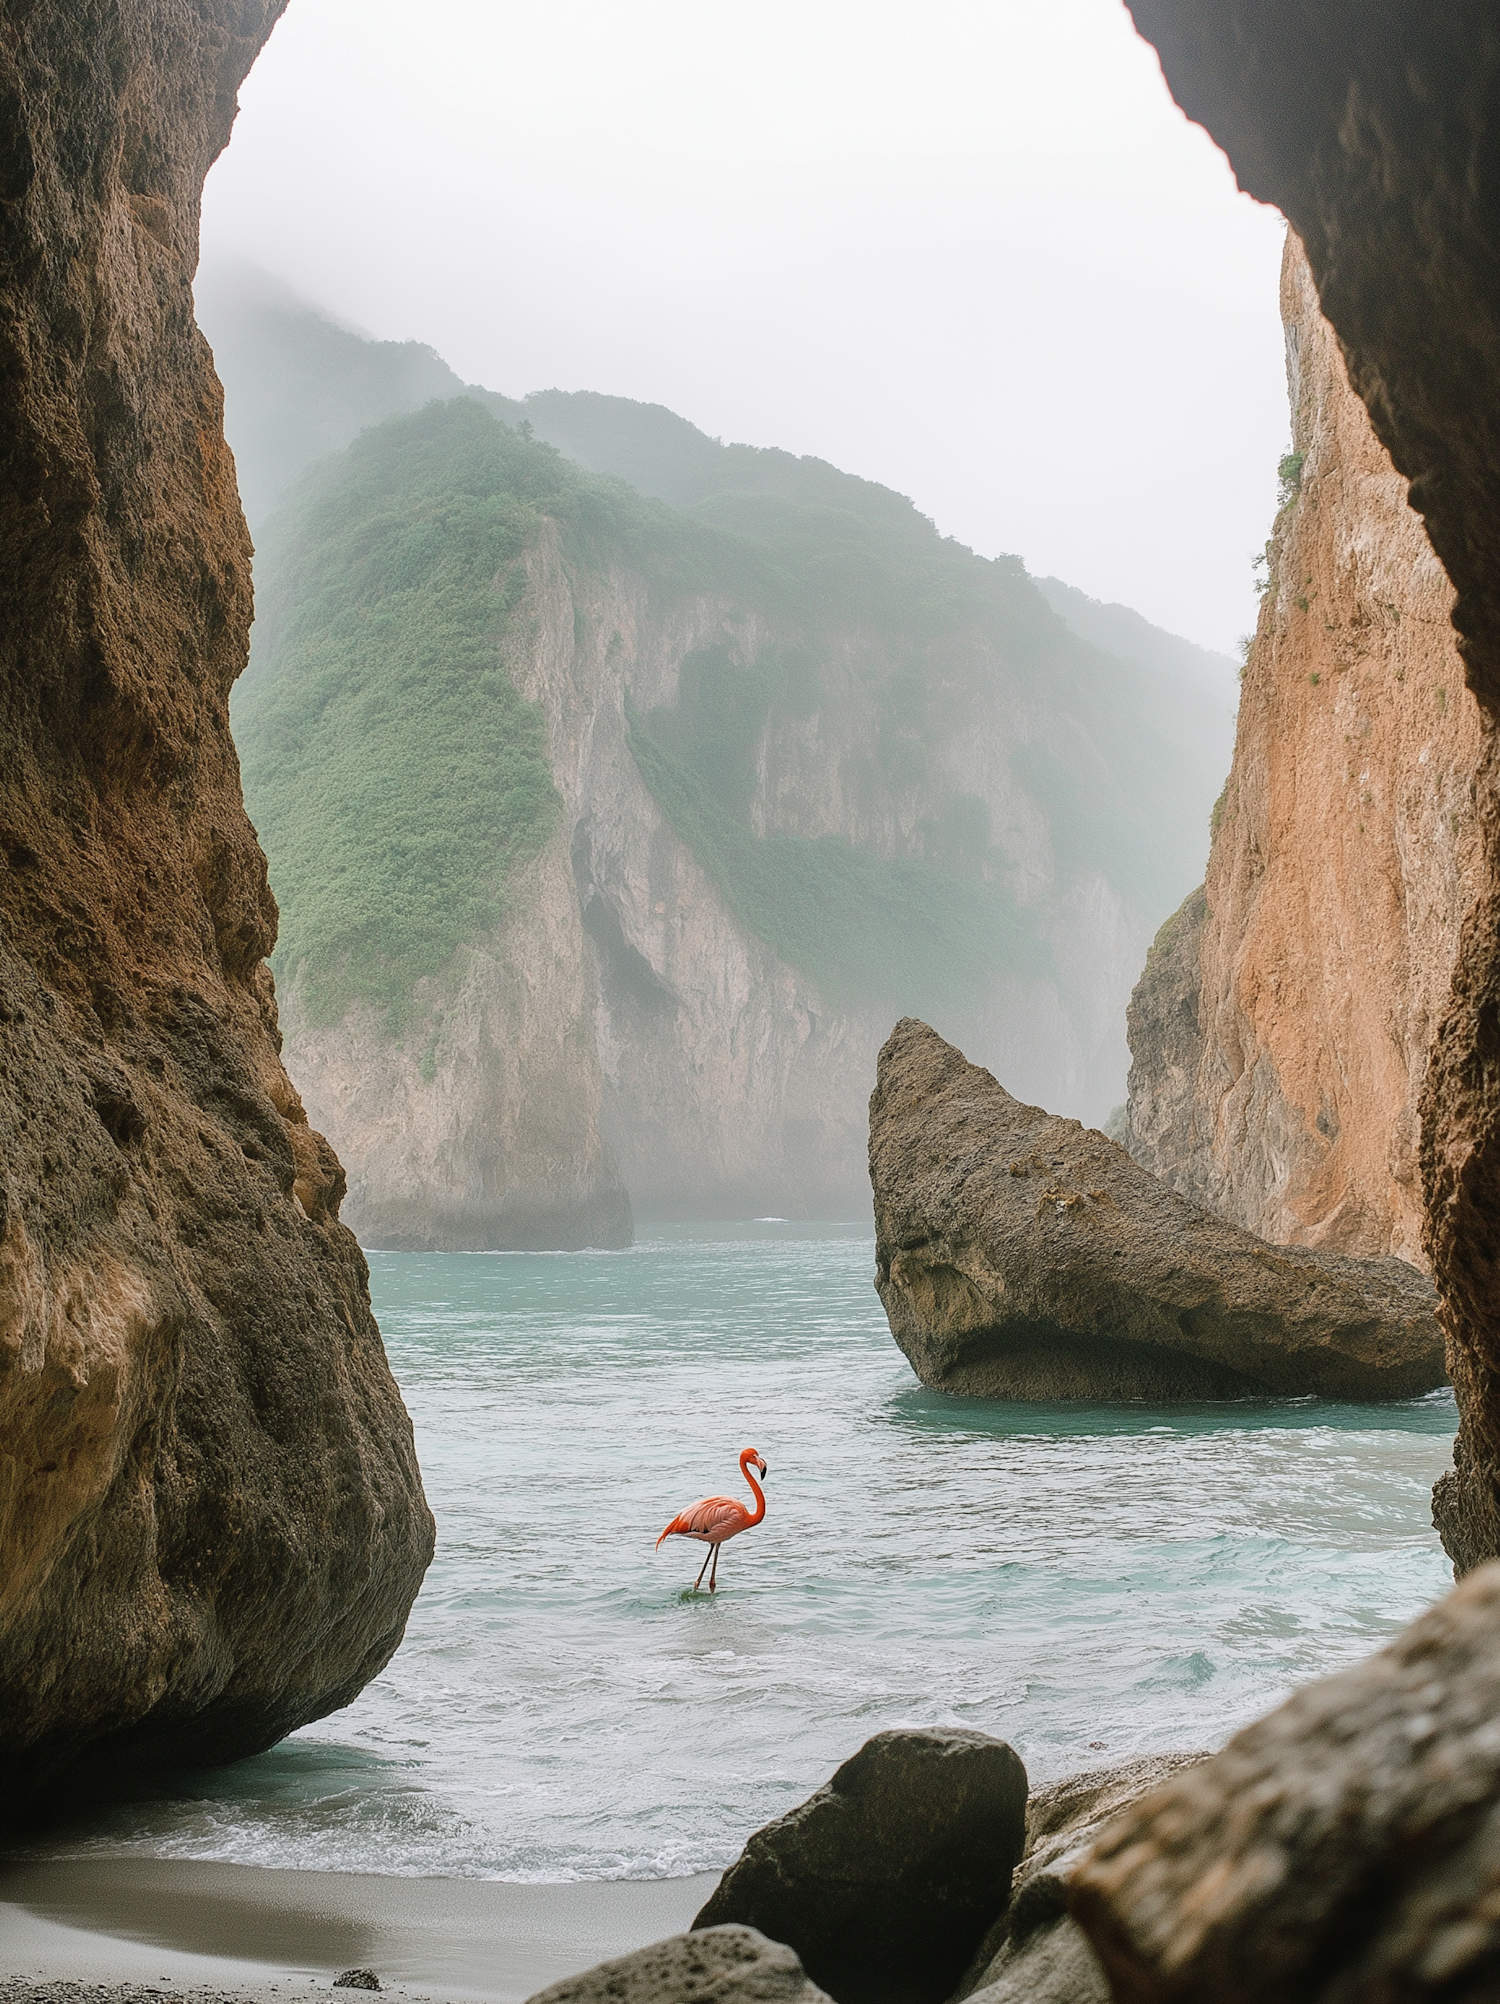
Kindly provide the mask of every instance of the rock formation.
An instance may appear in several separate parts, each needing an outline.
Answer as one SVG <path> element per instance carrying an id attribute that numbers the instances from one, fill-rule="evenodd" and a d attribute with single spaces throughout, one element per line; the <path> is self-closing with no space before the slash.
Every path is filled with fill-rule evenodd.
<path id="1" fill-rule="evenodd" d="M 1404 1261 L 1369 1260 L 1270 1245 L 1171 1191 L 1104 1135 L 1020 1102 L 923 1023 L 905 1018 L 881 1050 L 870 1110 L 870 1169 L 875 1201 L 877 1286 L 895 1337 L 924 1383 L 952 1392 L 1017 1399 L 1230 1397 L 1270 1393 L 1362 1399 L 1412 1396 L 1444 1383 L 1443 1348 L 1430 1284 Z"/>
<path id="2" fill-rule="evenodd" d="M 1025 1852 L 1013 1878 L 1009 1900 L 987 1934 L 951 2003 L 981 1997 L 984 2004 L 1109 2004 L 1109 1983 L 1087 1939 L 1067 1911 L 1069 1879 L 1105 1823 L 1176 1775 L 1208 1757 L 1202 1754 L 1151 1755 L 1108 1769 L 1085 1771 L 1033 1791 L 1027 1803 Z"/>
<path id="3" fill-rule="evenodd" d="M 794 1951 L 748 1927 L 725 1925 L 673 1937 L 595 1967 L 537 1992 L 527 2004 L 828 2004 L 825 1994 L 808 1979 Z"/>
<path id="4" fill-rule="evenodd" d="M 1323 310 L 1338 336 L 1350 376 L 1456 591 L 1453 614 L 1469 687 L 1490 726 L 1500 700 L 1500 458 L 1489 443 L 1500 422 L 1500 316 L 1495 291 L 1500 217 L 1491 180 L 1472 165 L 1490 157 L 1500 110 L 1491 80 L 1500 42 L 1492 11 L 1473 0 L 1432 11 L 1407 3 L 1370 10 L 1332 0 L 1243 0 L 1222 11 L 1184 0 L 1133 0 L 1136 24 L 1157 46 L 1173 93 L 1227 150 L 1242 187 L 1285 212 L 1304 244 Z M 1434 1041 L 1421 1105 L 1424 1247 L 1438 1286 L 1462 1418 L 1453 1479 L 1440 1486 L 1436 1506 L 1445 1544 L 1461 1569 L 1500 1552 L 1500 1083 L 1500 831 L 1491 748 L 1475 782 L 1481 856 L 1476 897 L 1462 928 L 1451 993 Z"/>
<path id="5" fill-rule="evenodd" d="M 1201 1998 L 1318 2000 L 1323 2004 L 1379 1997 L 1478 2004 L 1500 1988 L 1495 1828 L 1500 1792 L 1494 1666 L 1500 1659 L 1500 1570 L 1486 1566 L 1370 1662 L 1307 1690 L 1110 1830 L 1074 1880 L 1070 1904 L 1111 1974 L 1115 1995 L 1142 2004 Z M 1455 588 L 1454 616 L 1468 683 L 1489 726 L 1500 701 L 1500 261 L 1500 197 L 1492 167 L 1500 121 L 1500 23 L 1476 0 L 1436 10 L 1404 2 L 1370 8 L 1327 0 L 1131 0 L 1136 23 L 1157 45 L 1173 95 L 1227 150 L 1242 186 L 1281 207 L 1297 230 L 1353 382 Z M 1500 1551 L 1500 930 L 1500 827 L 1490 749 L 1474 786 L 1482 858 L 1421 1100 L 1424 1245 L 1437 1283 L 1461 1418 L 1454 1473 L 1437 1486 L 1434 1516 L 1461 1573 Z"/>
<path id="6" fill-rule="evenodd" d="M 802 1967 L 821 1959 L 835 2004 L 870 1998 L 946 2000 L 946 2004 L 1108 2004 L 1108 1981 L 1086 1938 L 1067 1911 L 1069 1877 L 1096 1837 L 1122 1812 L 1208 1756 L 1201 1754 L 1158 1755 L 1072 1776 L 1030 1793 L 1020 1761 L 1006 1745 L 975 1732 L 892 1732 L 872 1739 L 805 1804 L 753 1836 L 688 1935 L 677 1936 L 549 1987 L 532 2004 L 753 2004 L 815 2004 L 822 1996 Z M 760 1913 L 761 1925 L 721 1921 L 725 1911 Z"/>
<path id="7" fill-rule="evenodd" d="M 433 1542 L 408 1423 L 371 1317 L 359 1247 L 337 1218 L 344 1177 L 282 1070 L 269 973 L 277 914 L 240 796 L 226 697 L 247 653 L 251 560 L 208 351 L 193 323 L 191 287 L 202 177 L 229 137 L 238 85 L 281 10 L 274 0 L 207 0 L 190 11 L 137 0 L 94 13 L 43 0 L 0 32 L 0 390 L 6 446 L 0 493 L 0 1623 L 0 1795 L 6 1817 L 140 1770 L 244 1756 L 351 1699 L 395 1649 Z"/>
<path id="8" fill-rule="evenodd" d="M 1490 1564 L 1368 1661 L 1299 1691 L 1279 1709 L 1236 1735 L 1222 1753 L 1176 1777 L 1111 1823 L 1070 1879 L 1068 1899 L 1110 1975 L 1116 1997 L 1251 2004 L 1396 1998 L 1479 2004 L 1500 1994 L 1500 1725 L 1500 1564 Z"/>
<path id="9" fill-rule="evenodd" d="M 1482 851 L 1476 796 L 1488 729 L 1465 682 L 1451 619 L 1453 590 L 1350 381 L 1297 237 L 1289 232 L 1281 277 L 1294 452 L 1283 463 L 1283 504 L 1267 551 L 1268 573 L 1258 628 L 1246 662 L 1234 763 L 1218 811 L 1206 885 L 1163 930 L 1130 1005 L 1129 1147 L 1138 1160 L 1199 1202 L 1272 1240 L 1422 1262 L 1417 1112 L 1433 1036 L 1446 1003 L 1462 921 L 1479 888 Z"/>
<path id="10" fill-rule="evenodd" d="M 897 1013 L 928 1014 L 1032 1094 L 1101 1119 L 1122 1094 L 1124 1001 L 1152 930 L 1200 868 L 1208 808 L 1222 777 L 1232 670 L 1128 614 L 946 544 L 903 498 L 811 459 L 721 444 L 665 410 L 612 398 L 545 393 L 520 403 L 475 390 L 446 412 L 394 418 L 319 469 L 257 536 L 259 617 L 253 665 L 234 702 L 247 793 L 284 910 L 278 976 L 292 1072 L 351 1173 L 345 1214 L 369 1244 L 415 1248 L 620 1243 L 642 1215 L 856 1215 L 865 1207 L 864 1112 L 875 1051 Z M 382 818 L 364 789 L 412 756 L 406 733 L 380 737 L 351 695 L 339 730 L 358 737 L 357 786 L 328 708 L 291 718 L 296 692 L 327 666 L 322 608 L 357 617 L 355 592 L 334 603 L 328 524 L 379 486 L 383 522 L 423 438 L 441 431 L 454 463 L 478 450 L 489 412 L 496 484 L 534 511 L 523 553 L 497 560 L 488 648 L 538 718 L 558 807 L 541 850 L 509 865 L 502 913 L 469 924 L 445 965 L 429 964 L 398 1027 L 384 998 L 351 993 L 321 1008 L 299 971 L 339 960 L 342 943 L 307 953 L 298 926 L 305 907 L 352 902 L 345 881 L 313 881 L 319 867 Z M 381 347 L 270 302 L 236 315 L 212 296 L 207 307 L 246 445 L 262 470 L 333 413 L 353 426 L 381 378 L 395 412 L 438 362 L 424 351 Z M 1005 905 L 1015 948 L 935 998 L 934 969 L 904 921 L 873 950 L 861 921 L 862 872 L 938 871 L 942 894 Z M 717 837 L 785 895 L 772 920 L 804 901 L 791 871 L 841 882 L 829 923 L 770 923 L 728 884 Z M 638 755 L 676 747 L 734 826 L 696 829 Z M 815 950 L 836 934 L 866 963 L 852 974 Z M 985 928 L 962 920 L 948 931 L 972 952 Z M 289 742 L 304 761 L 296 790 L 283 786 Z M 307 422 L 291 428 L 278 398 L 304 399 Z M 927 900 L 893 886 L 920 927 Z M 316 841 L 300 825 L 316 798 L 322 825 Z M 579 469 L 635 482 L 630 497 Z"/>
<path id="11" fill-rule="evenodd" d="M 1027 1782 L 1023 1764 L 1009 1746 L 978 1732 L 883 1732 L 870 1740 L 809 1800 L 755 1834 L 696 1919 L 695 1929 L 734 1921 L 790 1943 L 810 1973 L 840 2004 L 943 2004 L 1008 1894 L 1011 1872 L 1024 1847 Z"/>

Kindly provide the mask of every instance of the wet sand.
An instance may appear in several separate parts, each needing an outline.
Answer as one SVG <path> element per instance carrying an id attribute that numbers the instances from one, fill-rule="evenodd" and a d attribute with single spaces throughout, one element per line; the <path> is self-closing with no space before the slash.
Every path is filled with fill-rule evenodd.
<path id="1" fill-rule="evenodd" d="M 385 1989 L 409 1997 L 474 1997 L 515 2004 L 559 1978 L 686 1928 L 717 1881 L 711 1873 L 678 1880 L 525 1885 L 462 1879 L 429 1879 L 268 1869 L 228 1864 L 126 1857 L 0 1863 L 0 1980 L 0 2004 L 22 2004 L 23 1996 L 58 1983 L 128 1985 L 170 1996 L 204 1989 L 284 2003 L 315 1992 L 353 2004 L 366 1992 L 331 1988 L 335 1975 L 354 1967 L 374 1969 Z"/>

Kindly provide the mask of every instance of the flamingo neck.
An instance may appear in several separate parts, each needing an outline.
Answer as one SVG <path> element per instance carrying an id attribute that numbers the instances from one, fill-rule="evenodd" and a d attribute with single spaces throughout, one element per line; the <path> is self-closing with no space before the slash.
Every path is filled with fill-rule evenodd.
<path id="1" fill-rule="evenodd" d="M 765 1496 L 751 1468 L 749 1454 L 743 1454 L 740 1459 L 741 1471 L 748 1483 L 756 1500 L 756 1507 L 747 1519 L 747 1524 L 757 1524 L 763 1519 L 765 1512 Z"/>

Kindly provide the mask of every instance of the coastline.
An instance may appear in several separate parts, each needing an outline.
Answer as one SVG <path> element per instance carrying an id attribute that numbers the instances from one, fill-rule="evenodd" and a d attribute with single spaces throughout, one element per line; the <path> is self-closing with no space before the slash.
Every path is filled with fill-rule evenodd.
<path id="1" fill-rule="evenodd" d="M 147 1989 L 159 1997 L 205 1990 L 281 2003 L 313 1993 L 353 2001 L 363 1992 L 333 1989 L 333 1977 L 352 1967 L 374 1969 L 384 1990 L 410 1999 L 453 1997 L 516 2004 L 557 1979 L 687 1928 L 718 1880 L 708 1872 L 681 1879 L 525 1885 L 496 1881 L 304 1871 L 203 1861 L 120 1856 L 0 1862 L 0 2004 L 13 2004 L 63 1983 Z"/>

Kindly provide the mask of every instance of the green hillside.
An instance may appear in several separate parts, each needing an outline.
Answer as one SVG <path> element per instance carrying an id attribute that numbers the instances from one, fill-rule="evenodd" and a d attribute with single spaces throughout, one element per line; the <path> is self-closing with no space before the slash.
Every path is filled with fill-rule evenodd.
<path id="1" fill-rule="evenodd" d="M 276 970 L 327 1021 L 358 995 L 386 1006 L 397 1029 L 414 983 L 502 924 L 513 874 L 544 845 L 557 816 L 541 716 L 519 697 L 499 661 L 517 590 L 517 560 L 545 517 L 558 522 L 574 572 L 626 567 L 666 598 L 711 593 L 776 636 L 755 660 L 712 647 L 684 662 L 677 702 L 630 718 L 630 745 L 644 780 L 746 926 L 840 1001 L 868 1000 L 921 1012 L 976 996 L 998 971 L 1047 972 L 1049 907 L 1022 910 L 1006 888 L 1005 830 L 991 830 L 984 803 L 937 787 L 934 758 L 962 705 L 998 673 L 1027 701 L 1033 723 L 1010 751 L 1012 770 L 1044 817 L 1064 876 L 1102 870 L 1148 924 L 1174 908 L 1202 871 L 1209 808 L 1223 777 L 1205 718 L 1222 698 L 1171 662 L 1167 673 L 1132 627 L 1132 660 L 1092 647 L 1051 608 L 1014 557 L 988 561 L 941 535 L 904 497 L 812 458 L 717 442 L 662 407 L 549 391 L 518 403 L 477 389 L 412 411 L 425 389 L 450 394 L 458 379 L 417 344 L 370 343 L 301 306 L 262 297 L 224 305 L 210 331 L 226 384 L 229 434 L 269 513 L 256 527 L 258 618 L 252 664 L 233 702 L 248 804 L 266 845 L 283 918 Z M 756 762 L 767 738 L 833 701 L 854 702 L 874 727 L 867 797 L 923 804 L 915 853 L 884 859 L 843 840 L 755 834 L 749 817 Z M 296 481 L 312 446 L 344 439 L 371 426 Z"/>
<path id="2" fill-rule="evenodd" d="M 507 878 L 545 842 L 556 812 L 539 713 L 516 694 L 497 657 L 514 603 L 517 559 L 546 516 L 562 525 L 567 559 L 577 567 L 624 560 L 668 592 L 728 588 L 746 607 L 817 633 L 867 602 L 879 554 L 836 515 L 820 531 L 725 534 L 578 469 L 553 449 L 505 427 L 470 400 L 455 400 L 378 426 L 317 472 L 264 538 L 255 658 L 233 701 L 247 803 L 269 853 L 282 914 L 277 978 L 301 983 L 314 1020 L 332 1020 L 354 996 L 393 1008 L 396 1027 L 413 984 L 502 922 Z M 720 653 L 685 663 L 680 705 L 633 720 L 631 743 L 645 780 L 747 926 L 842 1000 L 875 999 L 931 1006 L 968 995 L 999 968 L 1041 969 L 1046 954 L 1005 890 L 976 876 L 982 853 L 938 831 L 934 856 L 881 860 L 843 841 L 754 836 L 748 825 L 750 760 L 778 705 L 800 711 L 819 702 L 815 652 L 796 646 L 742 669 Z M 920 634 L 958 618 L 965 594 L 937 572 L 928 604 L 894 602 L 888 574 L 876 612 Z M 1000 577 L 997 604 L 1014 594 L 1015 578 Z"/>
<path id="3" fill-rule="evenodd" d="M 368 433 L 282 518 L 263 551 L 255 658 L 232 704 L 248 806 L 269 854 L 282 919 L 275 965 L 283 981 L 301 975 L 314 1020 L 330 1020 L 356 995 L 394 1007 L 396 1024 L 415 980 L 443 968 L 463 941 L 483 938 L 505 915 L 505 879 L 544 844 L 558 812 L 539 711 L 518 696 L 497 655 L 511 607 L 504 581 L 546 511 L 557 511 L 559 460 L 525 445 L 470 404 L 454 402 Z"/>

